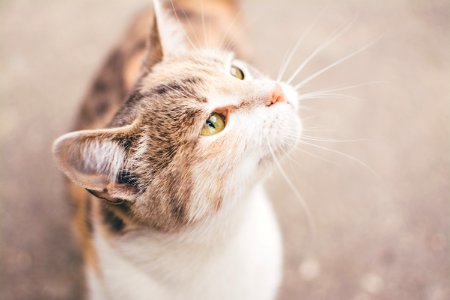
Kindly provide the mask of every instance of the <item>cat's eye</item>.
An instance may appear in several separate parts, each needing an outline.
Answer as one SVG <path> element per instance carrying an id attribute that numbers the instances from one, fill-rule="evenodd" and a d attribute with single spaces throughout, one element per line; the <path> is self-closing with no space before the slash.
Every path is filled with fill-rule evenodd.
<path id="1" fill-rule="evenodd" d="M 201 131 L 201 135 L 206 136 L 208 136 L 216 134 L 222 131 L 225 127 L 225 117 L 219 113 L 213 112 L 205 122 L 203 126 Z"/>
<path id="2" fill-rule="evenodd" d="M 234 65 L 232 65 L 230 69 L 230 74 L 234 77 L 240 80 L 244 80 L 245 76 L 243 70 L 238 67 Z"/>

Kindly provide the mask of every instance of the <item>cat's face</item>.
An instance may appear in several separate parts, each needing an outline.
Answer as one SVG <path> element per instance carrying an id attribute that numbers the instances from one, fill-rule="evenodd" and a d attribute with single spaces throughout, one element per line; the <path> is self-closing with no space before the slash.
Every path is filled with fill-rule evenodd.
<path id="1" fill-rule="evenodd" d="M 96 194 L 113 202 L 119 199 L 124 200 L 130 217 L 139 224 L 148 225 L 161 230 L 170 231 L 212 216 L 222 209 L 232 209 L 237 203 L 268 170 L 273 161 L 273 155 L 279 156 L 293 148 L 301 133 L 301 124 L 297 114 L 298 96 L 292 87 L 269 79 L 244 62 L 235 59 L 231 53 L 210 50 L 174 51 L 167 55 L 167 46 L 162 45 L 163 55 L 151 53 L 152 57 L 160 57 L 143 76 L 127 101 L 112 122 L 112 129 L 72 133 L 62 137 L 56 142 L 55 151 L 58 161 L 69 178 Z"/>
<path id="2" fill-rule="evenodd" d="M 234 60 L 232 54 L 204 51 L 172 58 L 157 64 L 152 72 L 142 80 L 139 92 L 142 95 L 134 119 L 140 120 L 136 125 L 140 132 L 139 148 L 128 159 L 131 169 L 142 183 L 142 188 L 146 190 L 136 203 L 140 207 L 136 212 L 160 211 L 153 206 L 156 202 L 162 206 L 175 200 L 171 208 L 178 216 L 190 222 L 203 218 L 206 213 L 213 213 L 237 197 L 242 196 L 266 171 L 274 153 L 278 155 L 292 148 L 300 134 L 300 122 L 296 112 L 297 96 L 291 87 L 273 81 L 262 75 L 241 61 Z M 148 215 L 143 218 L 153 219 L 158 216 Z"/>

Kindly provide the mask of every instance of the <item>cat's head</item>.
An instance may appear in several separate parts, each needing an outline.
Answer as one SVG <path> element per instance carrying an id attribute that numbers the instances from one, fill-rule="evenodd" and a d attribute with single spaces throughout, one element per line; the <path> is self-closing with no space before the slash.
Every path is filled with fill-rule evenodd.
<path id="1" fill-rule="evenodd" d="M 69 133 L 59 138 L 54 144 L 54 153 L 59 167 L 72 181 L 112 204 L 119 202 L 126 206 L 129 217 L 139 224 L 146 225 L 165 231 L 171 231 L 200 221 L 215 214 L 221 210 L 236 207 L 258 180 L 264 176 L 273 161 L 272 155 L 279 156 L 293 148 L 301 133 L 301 123 L 296 112 L 298 97 L 293 88 L 283 83 L 273 81 L 242 61 L 235 59 L 232 53 L 215 50 L 189 50 L 179 25 L 158 10 L 150 38 L 150 48 L 143 74 L 130 96 L 107 129 L 80 131 Z"/>

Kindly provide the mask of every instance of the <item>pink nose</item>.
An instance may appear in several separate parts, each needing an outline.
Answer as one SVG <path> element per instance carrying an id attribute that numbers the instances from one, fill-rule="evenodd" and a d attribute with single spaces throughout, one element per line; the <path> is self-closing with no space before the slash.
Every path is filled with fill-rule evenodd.
<path id="1" fill-rule="evenodd" d="M 285 96 L 281 87 L 277 82 L 275 85 L 274 91 L 273 89 L 270 99 L 267 101 L 266 105 L 269 106 L 273 105 L 280 102 L 285 102 Z"/>

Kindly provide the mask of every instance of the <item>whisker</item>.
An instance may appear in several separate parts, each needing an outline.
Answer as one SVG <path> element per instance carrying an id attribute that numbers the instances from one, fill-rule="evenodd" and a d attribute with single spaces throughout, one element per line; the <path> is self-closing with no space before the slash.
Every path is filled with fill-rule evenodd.
<path id="1" fill-rule="evenodd" d="M 332 149 L 318 145 L 311 143 L 303 141 L 305 140 L 300 140 L 300 143 L 307 145 L 326 151 L 333 153 L 338 154 L 351 160 L 366 168 L 371 173 L 376 177 L 379 178 L 379 176 L 376 172 L 376 171 L 371 168 L 370 166 L 358 159 L 352 156 L 334 149 Z"/>
<path id="2" fill-rule="evenodd" d="M 326 41 L 313 51 L 303 62 L 291 76 L 287 81 L 287 84 L 290 84 L 296 77 L 305 67 L 314 57 L 324 49 L 330 45 L 336 40 L 349 30 L 355 21 L 356 20 L 352 20 L 352 21 L 344 26 L 342 26 L 336 30 L 335 31 L 330 39 Z"/>
<path id="3" fill-rule="evenodd" d="M 228 26 L 227 28 L 222 35 L 222 38 L 220 43 L 219 43 L 223 48 L 228 49 L 228 47 L 226 44 L 230 43 L 229 42 L 225 43 L 227 36 L 230 31 L 235 24 L 237 20 L 240 16 L 242 12 L 242 6 L 240 6 L 238 12 L 236 12 L 231 22 Z"/>
<path id="4" fill-rule="evenodd" d="M 316 119 L 318 118 L 317 114 L 316 116 L 313 116 L 303 117 L 302 120 L 304 122 Z M 310 127 L 308 128 L 313 128 L 311 127 Z"/>
<path id="5" fill-rule="evenodd" d="M 179 24 L 183 24 L 183 23 L 179 17 L 173 2 L 173 0 L 170 0 L 171 6 L 172 6 L 172 10 Z M 197 49 L 198 48 L 193 42 L 189 35 L 188 36 L 187 32 L 184 32 L 187 39 L 193 49 Z"/>
<path id="6" fill-rule="evenodd" d="M 200 40 L 201 42 L 201 40 L 197 34 L 197 30 L 195 30 L 190 19 L 187 15 L 185 11 L 186 10 L 182 8 L 181 11 L 183 14 L 189 25 L 189 26 L 194 33 L 194 36 L 198 46 L 201 46 Z M 171 0 L 172 2 L 173 4 L 173 0 Z"/>
<path id="7" fill-rule="evenodd" d="M 284 75 L 289 64 L 293 56 L 297 51 L 298 47 L 300 46 L 304 39 L 310 32 L 315 26 L 317 22 L 322 15 L 323 11 L 317 15 L 313 21 L 308 27 L 302 34 L 290 52 L 286 60 L 283 60 L 282 67 L 278 73 L 278 75 L 276 81 L 280 81 Z"/>
<path id="8" fill-rule="evenodd" d="M 340 64 L 358 54 L 369 48 L 381 39 L 381 36 L 380 36 L 362 47 L 331 64 L 324 68 L 316 72 L 305 79 L 295 86 L 295 89 L 299 89 L 312 80 L 323 74 L 323 73 L 336 66 Z"/>
<path id="9" fill-rule="evenodd" d="M 387 81 L 383 81 L 379 80 L 381 81 L 373 81 L 365 82 L 357 84 L 349 85 L 345 86 L 341 86 L 333 87 L 329 89 L 316 91 L 309 92 L 305 92 L 301 95 L 303 96 L 311 94 L 324 93 L 329 93 L 346 90 L 357 88 L 363 86 L 371 85 L 376 84 L 387 83 Z"/>
<path id="10" fill-rule="evenodd" d="M 308 100 L 318 99 L 335 98 L 344 98 L 356 100 L 361 100 L 361 98 L 345 94 L 335 93 L 323 93 L 317 92 L 319 93 L 314 93 L 304 94 L 300 96 L 299 97 L 299 101 Z"/>
<path id="11" fill-rule="evenodd" d="M 205 24 L 204 11 L 204 0 L 201 0 L 201 19 L 202 23 L 203 39 L 206 46 L 207 47 L 209 48 L 209 44 L 208 39 L 206 32 Z"/>
<path id="12" fill-rule="evenodd" d="M 300 105 L 299 103 L 299 109 L 303 112 L 314 113 L 318 112 L 318 110 L 314 108 L 303 105 L 303 101 Z M 313 100 L 311 99 L 306 99 L 309 100 Z M 317 117 L 317 114 L 316 115 Z M 306 117 L 305 118 L 306 120 Z"/>
<path id="13" fill-rule="evenodd" d="M 354 142 L 358 142 L 369 141 L 369 139 L 363 139 L 365 138 L 359 139 L 332 139 L 328 138 L 312 137 L 306 135 L 302 135 L 302 138 L 308 140 L 322 142 L 326 142 L 341 143 Z"/>
<path id="14" fill-rule="evenodd" d="M 314 239 L 316 230 L 315 223 L 315 221 L 313 217 L 307 204 L 295 186 L 289 178 L 282 167 L 273 150 L 270 144 L 268 139 L 266 139 L 268 146 L 270 152 L 272 156 L 277 167 L 285 180 L 288 184 L 292 191 L 293 191 L 304 211 L 306 216 L 310 235 L 312 240 Z"/>
<path id="15" fill-rule="evenodd" d="M 298 147 L 297 147 L 295 151 L 299 151 L 308 155 L 314 158 L 318 159 L 327 163 L 329 163 L 335 165 L 339 165 L 336 162 L 329 160 L 326 159 L 321 156 L 317 155 L 305 150 L 306 149 L 302 149 Z M 298 164 L 298 162 L 294 159 L 290 159 Z M 289 154 L 288 157 L 290 157 Z"/>
<path id="16" fill-rule="evenodd" d="M 305 132 L 312 132 L 310 133 L 319 132 L 330 132 L 334 130 L 330 129 L 329 129 L 321 127 L 311 127 L 307 128 L 303 128 L 302 131 Z"/>

